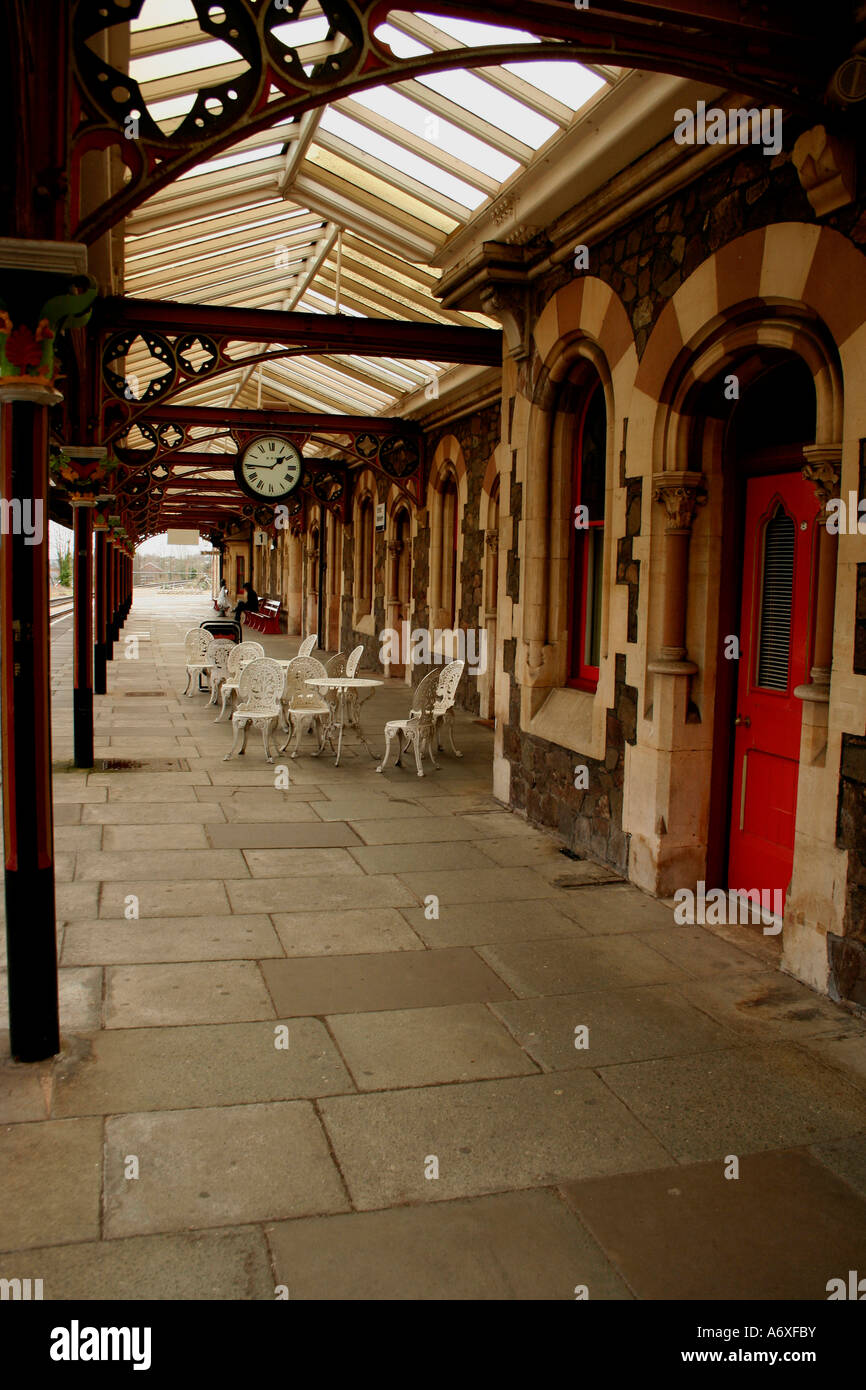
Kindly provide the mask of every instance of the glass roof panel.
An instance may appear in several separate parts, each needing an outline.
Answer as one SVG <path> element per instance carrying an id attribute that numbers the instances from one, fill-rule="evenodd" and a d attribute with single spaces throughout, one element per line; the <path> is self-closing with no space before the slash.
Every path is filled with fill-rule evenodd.
<path id="1" fill-rule="evenodd" d="M 411 152 L 392 140 L 379 135 L 331 107 L 322 116 L 321 128 L 332 131 L 365 152 L 373 155 L 434 188 L 472 211 L 486 199 L 484 193 Z"/>
<path id="2" fill-rule="evenodd" d="M 459 70 L 421 75 L 417 81 L 446 97 L 470 113 L 483 113 L 485 121 L 509 134 L 519 133 L 519 138 L 536 150 L 560 128 L 555 123 L 532 111 L 505 93 L 484 82 L 475 73 Z"/>
<path id="3" fill-rule="evenodd" d="M 400 92 L 386 87 L 378 87 L 367 91 L 354 93 L 353 100 L 384 116 L 412 133 L 428 140 L 484 173 L 501 181 L 507 179 L 519 166 L 517 162 L 456 125 L 427 110 Z"/>

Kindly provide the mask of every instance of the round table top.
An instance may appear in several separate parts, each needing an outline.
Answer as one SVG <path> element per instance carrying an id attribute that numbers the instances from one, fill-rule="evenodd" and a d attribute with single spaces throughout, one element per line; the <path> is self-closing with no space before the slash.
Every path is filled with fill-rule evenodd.
<path id="1" fill-rule="evenodd" d="M 383 684 L 383 680 L 361 677 L 331 676 L 308 678 L 305 683 L 323 688 L 354 688 L 375 687 Z"/>

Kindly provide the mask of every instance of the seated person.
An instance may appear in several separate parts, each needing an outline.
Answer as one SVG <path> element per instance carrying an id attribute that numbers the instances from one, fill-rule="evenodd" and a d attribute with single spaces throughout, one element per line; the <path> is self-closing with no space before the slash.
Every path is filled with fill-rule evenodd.
<path id="1" fill-rule="evenodd" d="M 231 607 L 226 583 L 224 581 L 221 586 L 215 602 L 216 607 L 219 612 L 225 615 Z"/>
<path id="2" fill-rule="evenodd" d="M 236 605 L 234 616 L 236 621 L 241 622 L 241 614 L 246 611 L 257 612 L 259 604 L 259 598 L 251 583 L 243 585 L 244 599 Z"/>

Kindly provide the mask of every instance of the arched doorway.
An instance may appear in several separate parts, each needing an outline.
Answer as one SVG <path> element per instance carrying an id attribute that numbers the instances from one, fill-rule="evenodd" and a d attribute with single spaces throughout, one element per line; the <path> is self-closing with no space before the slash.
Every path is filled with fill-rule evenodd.
<path id="1" fill-rule="evenodd" d="M 720 579 L 720 638 L 708 880 L 753 896 L 762 892 L 781 918 L 793 870 L 803 703 L 795 692 L 808 681 L 813 641 L 820 508 L 812 485 L 803 477 L 804 448 L 815 441 L 816 399 L 812 373 L 800 358 L 779 352 L 765 353 L 741 374 L 750 379 L 732 412 L 723 445 L 722 573 Z"/>

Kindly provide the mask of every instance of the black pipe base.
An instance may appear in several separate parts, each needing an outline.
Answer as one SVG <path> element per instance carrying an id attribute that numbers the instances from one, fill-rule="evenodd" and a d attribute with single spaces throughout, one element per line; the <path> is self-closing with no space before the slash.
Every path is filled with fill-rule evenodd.
<path id="1" fill-rule="evenodd" d="M 74 742 L 74 760 L 76 767 L 91 768 L 94 764 L 93 694 L 91 689 L 73 689 Z"/>
<path id="2" fill-rule="evenodd" d="M 60 1049 L 55 912 L 54 867 L 39 869 L 29 866 L 18 870 L 6 870 L 5 882 L 9 1008 L 10 1012 L 10 1048 L 13 1058 L 22 1062 L 34 1062 L 56 1055 Z"/>
<path id="3" fill-rule="evenodd" d="M 107 694 L 107 654 L 106 643 L 96 642 L 94 649 L 94 694 Z"/>

